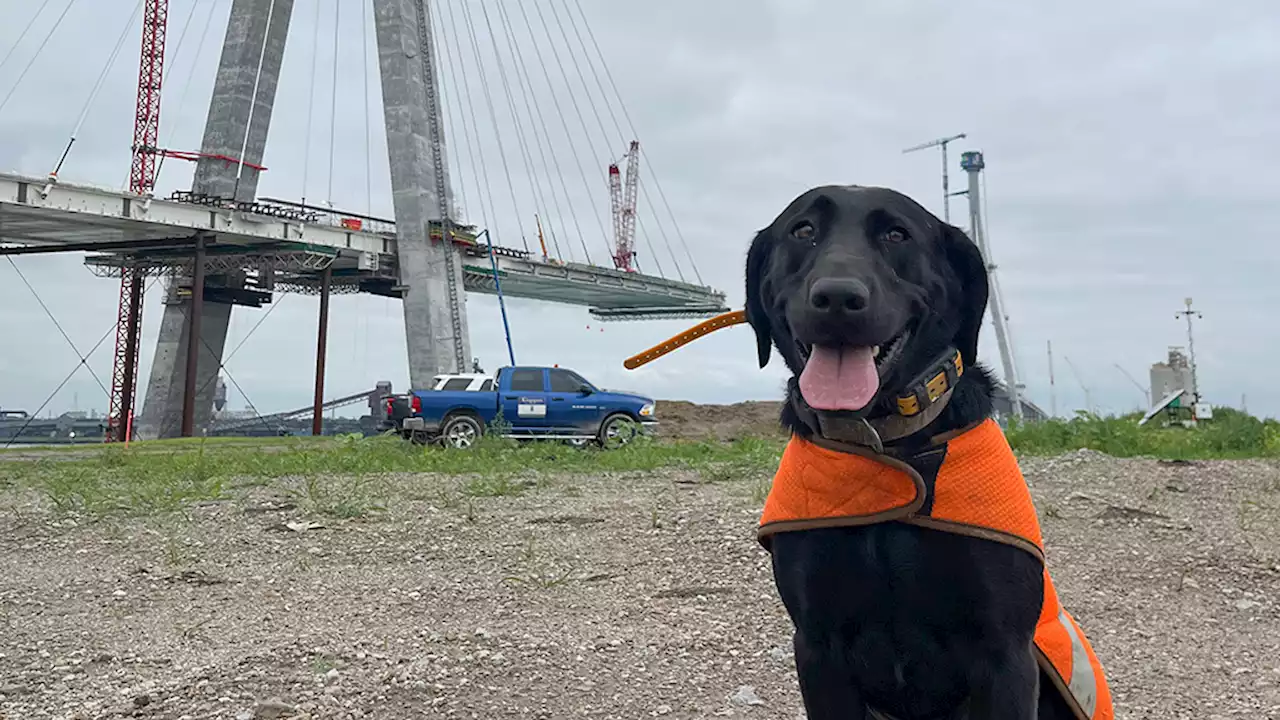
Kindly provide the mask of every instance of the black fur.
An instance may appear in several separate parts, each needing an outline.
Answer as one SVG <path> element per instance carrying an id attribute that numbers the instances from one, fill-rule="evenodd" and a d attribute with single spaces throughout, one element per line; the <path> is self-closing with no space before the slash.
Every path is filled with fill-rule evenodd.
<path id="1" fill-rule="evenodd" d="M 869 706 L 900 720 L 964 718 L 971 720 L 1071 720 L 1070 710 L 1036 665 L 1031 644 L 1043 597 L 1042 569 L 1037 558 L 1012 546 L 896 523 L 788 532 L 771 536 L 774 580 L 795 628 L 795 653 L 803 701 L 810 719 L 865 718 Z M 896 394 L 950 346 L 960 350 L 966 368 L 947 407 L 924 432 L 899 444 L 909 448 L 934 435 L 967 426 L 991 415 L 994 384 L 991 374 L 976 361 L 977 343 L 988 294 L 985 266 L 977 248 L 959 229 L 944 223 L 903 194 L 880 188 L 824 186 L 802 194 L 753 239 L 746 263 L 746 317 L 756 333 L 759 364 L 765 366 L 774 347 L 797 376 L 812 344 L 869 346 L 885 343 L 908 327 L 912 331 L 897 362 L 883 371 L 879 393 L 863 414 L 871 418 L 889 414 Z M 842 312 L 828 311 L 812 301 L 811 291 L 817 281 L 854 289 Z M 788 401 L 782 412 L 782 424 L 801 436 L 813 434 Z"/>

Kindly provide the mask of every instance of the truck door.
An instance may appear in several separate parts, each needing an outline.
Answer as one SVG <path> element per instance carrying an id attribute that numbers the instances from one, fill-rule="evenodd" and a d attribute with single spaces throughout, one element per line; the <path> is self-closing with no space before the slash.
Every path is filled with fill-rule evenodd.
<path id="1" fill-rule="evenodd" d="M 509 384 L 500 392 L 502 412 L 505 421 L 511 425 L 513 430 L 540 430 L 548 427 L 548 394 L 546 390 L 546 370 L 541 368 L 517 368 L 511 370 Z"/>
<path id="2" fill-rule="evenodd" d="M 595 434 L 603 418 L 601 407 L 595 400 L 595 391 L 584 393 L 583 388 L 593 388 L 581 376 L 569 370 L 557 368 L 548 369 L 550 391 L 548 395 L 549 419 L 548 425 L 557 430 L 585 434 Z"/>

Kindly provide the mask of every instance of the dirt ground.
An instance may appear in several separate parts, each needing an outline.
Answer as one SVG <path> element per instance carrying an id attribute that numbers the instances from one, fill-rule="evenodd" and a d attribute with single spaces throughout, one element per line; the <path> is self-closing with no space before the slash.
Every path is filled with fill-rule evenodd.
<path id="1" fill-rule="evenodd" d="M 100 519 L 56 517 L 29 495 L 0 494 L 0 718 L 38 718 L 784 718 L 802 717 L 786 619 L 753 532 L 769 476 L 706 479 L 686 470 L 658 474 L 528 478 L 521 493 L 472 498 L 456 493 L 456 478 L 420 476 L 387 477 L 385 514 L 345 520 L 304 516 L 281 485 L 193 508 L 187 516 Z M 1260 461 L 1171 464 L 1078 453 L 1052 459 L 1025 459 L 1023 465 L 1042 514 L 1051 567 L 1064 601 L 1083 625 L 1107 669 L 1122 719 L 1280 718 L 1280 466 Z"/>
<path id="2" fill-rule="evenodd" d="M 733 441 L 744 437 L 761 436 L 785 437 L 778 421 L 781 403 L 774 401 L 760 401 L 744 402 L 731 405 L 701 405 L 683 401 L 658 400 L 656 416 L 659 420 L 657 435 L 661 437 L 694 440 L 714 439 L 724 441 Z"/>

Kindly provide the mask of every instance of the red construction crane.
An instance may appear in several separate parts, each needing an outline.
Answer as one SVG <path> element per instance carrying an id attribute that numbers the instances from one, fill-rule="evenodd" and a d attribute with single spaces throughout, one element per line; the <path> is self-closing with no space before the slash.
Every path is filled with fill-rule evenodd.
<path id="1" fill-rule="evenodd" d="M 632 140 L 626 155 L 627 169 L 624 189 L 620 170 L 617 163 L 611 163 L 608 169 L 615 238 L 615 253 L 613 257 L 617 269 L 627 272 L 637 272 L 633 264 L 635 256 L 634 243 L 636 228 L 636 212 L 638 189 L 639 151 L 639 142 Z"/>
<path id="2" fill-rule="evenodd" d="M 168 0 L 146 0 L 142 25 L 140 59 L 132 161 L 130 177 L 130 191 L 140 195 L 148 194 L 155 185 L 158 154 L 156 147 L 158 135 L 168 10 Z M 123 263 L 118 308 L 118 318 L 106 441 L 126 441 L 131 437 L 136 395 L 140 323 L 143 304 L 143 273 Z"/>

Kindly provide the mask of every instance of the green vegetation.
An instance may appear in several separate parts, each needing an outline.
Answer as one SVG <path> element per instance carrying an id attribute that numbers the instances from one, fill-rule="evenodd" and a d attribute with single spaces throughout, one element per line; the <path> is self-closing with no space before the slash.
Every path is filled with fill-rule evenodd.
<path id="1" fill-rule="evenodd" d="M 176 446 L 146 442 L 136 443 L 127 449 L 116 445 L 22 461 L 0 462 L 0 491 L 9 486 L 32 489 L 42 494 L 56 510 L 94 513 L 174 511 L 197 502 L 229 499 L 236 490 L 269 485 L 287 492 L 310 510 L 337 517 L 355 517 L 381 509 L 393 473 L 409 473 L 456 477 L 456 487 L 427 498 L 452 507 L 472 498 L 515 494 L 537 484 L 546 475 L 621 473 L 677 466 L 704 473 L 704 480 L 713 482 L 769 472 L 778 459 L 779 442 L 748 438 L 732 444 L 698 443 L 658 443 L 641 437 L 622 449 L 606 451 L 549 442 L 523 443 L 486 436 L 470 449 L 458 450 L 416 446 L 388 436 L 366 438 L 346 436 L 319 442 L 313 439 L 268 438 L 255 444 L 210 442 Z"/>
<path id="2" fill-rule="evenodd" d="M 1082 413 L 1069 420 L 1054 420 L 1031 424 L 1012 424 L 1006 432 L 1013 449 L 1028 455 L 1055 455 L 1082 448 L 1087 448 L 1118 457 L 1146 456 L 1170 459 L 1227 459 L 1253 457 L 1280 457 L 1280 421 L 1259 419 L 1230 408 L 1216 408 L 1213 421 L 1202 422 L 1197 428 L 1137 426 L 1141 415 L 1136 413 L 1117 417 L 1103 417 Z"/>
<path id="3" fill-rule="evenodd" d="M 674 467 L 695 472 L 703 482 L 747 481 L 743 488 L 755 501 L 762 502 L 783 446 L 780 438 L 747 438 L 732 442 L 658 442 L 642 436 L 621 449 L 577 448 L 557 442 L 520 443 L 487 435 L 466 451 L 418 446 L 390 437 L 287 438 L 180 440 L 135 443 L 130 447 L 100 446 L 32 453 L 8 461 L 0 454 L 0 492 L 37 492 L 55 511 L 97 514 L 177 511 L 201 502 L 234 500 L 259 487 L 312 513 L 338 518 L 360 517 L 382 511 L 392 497 L 424 500 L 474 517 L 478 499 L 517 494 L 557 478 L 566 493 L 577 494 L 590 478 Z M 1014 449 L 1026 455 L 1056 455 L 1084 447 L 1118 457 L 1145 456 L 1174 459 L 1280 457 L 1280 424 L 1221 407 L 1213 420 L 1194 429 L 1136 426 L 1137 416 L 1103 417 L 1081 414 L 1073 419 L 1012 425 L 1006 432 Z"/>

